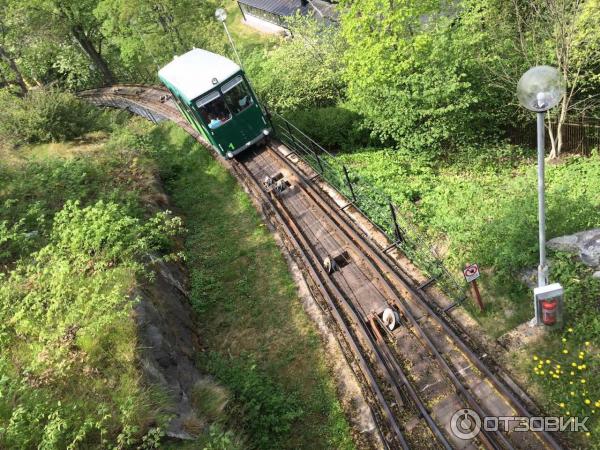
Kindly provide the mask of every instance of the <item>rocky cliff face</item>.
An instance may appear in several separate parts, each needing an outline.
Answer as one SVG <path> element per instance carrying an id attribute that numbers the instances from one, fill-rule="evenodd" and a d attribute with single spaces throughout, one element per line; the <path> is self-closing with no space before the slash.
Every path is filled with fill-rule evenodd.
<path id="1" fill-rule="evenodd" d="M 135 315 L 140 343 L 138 358 L 147 382 L 158 387 L 169 395 L 170 404 L 168 411 L 173 417 L 166 432 L 168 436 L 183 439 L 190 439 L 194 437 L 189 423 L 199 423 L 194 413 L 191 399 L 193 390 L 202 377 L 195 365 L 195 359 L 200 349 L 200 343 L 195 330 L 194 315 L 188 300 L 185 288 L 186 276 L 182 267 L 172 263 L 167 263 L 154 258 L 151 264 L 155 269 L 156 277 L 154 281 L 138 288 L 134 294 L 139 300 L 135 307 Z"/>
<path id="2" fill-rule="evenodd" d="M 154 279 L 143 281 L 131 295 L 138 300 L 134 308 L 139 341 L 137 358 L 146 383 L 157 388 L 168 396 L 166 411 L 172 418 L 166 431 L 167 436 L 178 439 L 192 439 L 206 425 L 202 417 L 197 417 L 194 408 L 194 391 L 199 385 L 213 387 L 214 383 L 198 370 L 195 363 L 201 349 L 200 341 L 196 329 L 195 314 L 189 302 L 187 273 L 183 264 L 172 262 L 167 263 L 150 254 L 145 262 L 154 275 Z M 149 194 L 144 200 L 151 211 L 170 210 L 169 199 L 163 189 L 157 173 L 149 183 Z"/>

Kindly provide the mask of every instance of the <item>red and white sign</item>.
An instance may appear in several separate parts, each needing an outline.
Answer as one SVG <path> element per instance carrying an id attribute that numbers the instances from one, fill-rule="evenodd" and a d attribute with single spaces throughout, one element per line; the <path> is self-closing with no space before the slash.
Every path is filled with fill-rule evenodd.
<path id="1" fill-rule="evenodd" d="M 468 283 L 474 281 L 480 277 L 480 274 L 479 269 L 477 264 L 471 264 L 473 265 L 469 265 L 464 269 L 463 273 L 465 278 Z"/>

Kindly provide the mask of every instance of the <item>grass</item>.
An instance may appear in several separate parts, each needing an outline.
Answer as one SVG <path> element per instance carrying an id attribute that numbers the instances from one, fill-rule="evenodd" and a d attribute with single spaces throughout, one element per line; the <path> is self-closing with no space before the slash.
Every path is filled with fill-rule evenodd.
<path id="1" fill-rule="evenodd" d="M 349 427 L 339 404 L 319 338 L 303 309 L 286 263 L 271 234 L 262 222 L 250 200 L 230 174 L 205 150 L 178 129 L 164 125 L 152 132 L 155 140 L 162 143 L 160 153 L 154 156 L 160 161 L 161 173 L 175 205 L 184 215 L 188 233 L 185 243 L 186 260 L 190 273 L 193 306 L 199 315 L 199 331 L 207 355 L 198 360 L 233 393 L 233 401 L 228 406 L 229 424 L 246 437 L 248 446 L 255 448 L 353 448 Z M 249 416 L 257 419 L 250 421 L 243 418 Z"/>
<path id="2" fill-rule="evenodd" d="M 157 194 L 149 181 L 153 179 L 153 166 L 148 160 L 138 159 L 130 148 L 108 148 L 103 140 L 104 135 L 91 135 L 73 142 L 26 146 L 17 150 L 3 149 L 0 164 L 0 283 L 0 396 L 0 448 L 66 448 L 70 445 L 91 448 L 105 447 L 111 444 L 130 445 L 148 438 L 146 433 L 164 424 L 167 418 L 164 408 L 166 396 L 159 389 L 144 385 L 136 361 L 137 331 L 132 316 L 133 301 L 128 295 L 143 278 L 142 266 L 137 262 L 146 251 L 161 252 L 164 231 L 145 221 L 156 212 L 149 209 L 146 197 Z"/>

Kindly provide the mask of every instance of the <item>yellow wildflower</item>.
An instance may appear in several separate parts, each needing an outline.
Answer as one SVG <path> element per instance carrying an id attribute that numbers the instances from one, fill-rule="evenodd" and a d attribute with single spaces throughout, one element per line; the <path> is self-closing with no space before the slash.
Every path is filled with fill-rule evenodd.
<path id="1" fill-rule="evenodd" d="M 589 405 L 591 402 L 591 400 L 589 399 L 585 399 L 584 402 L 585 404 Z"/>

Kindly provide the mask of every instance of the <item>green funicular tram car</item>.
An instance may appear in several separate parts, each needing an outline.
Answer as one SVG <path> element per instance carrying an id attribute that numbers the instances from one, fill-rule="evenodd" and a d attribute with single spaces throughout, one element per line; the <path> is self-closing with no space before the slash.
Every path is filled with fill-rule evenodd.
<path id="1" fill-rule="evenodd" d="M 241 68 L 228 58 L 200 49 L 194 49 L 176 58 L 159 71 L 159 78 L 170 91 L 182 114 L 189 122 L 215 149 L 222 156 L 231 158 L 263 140 L 271 131 L 264 113 Z"/>

